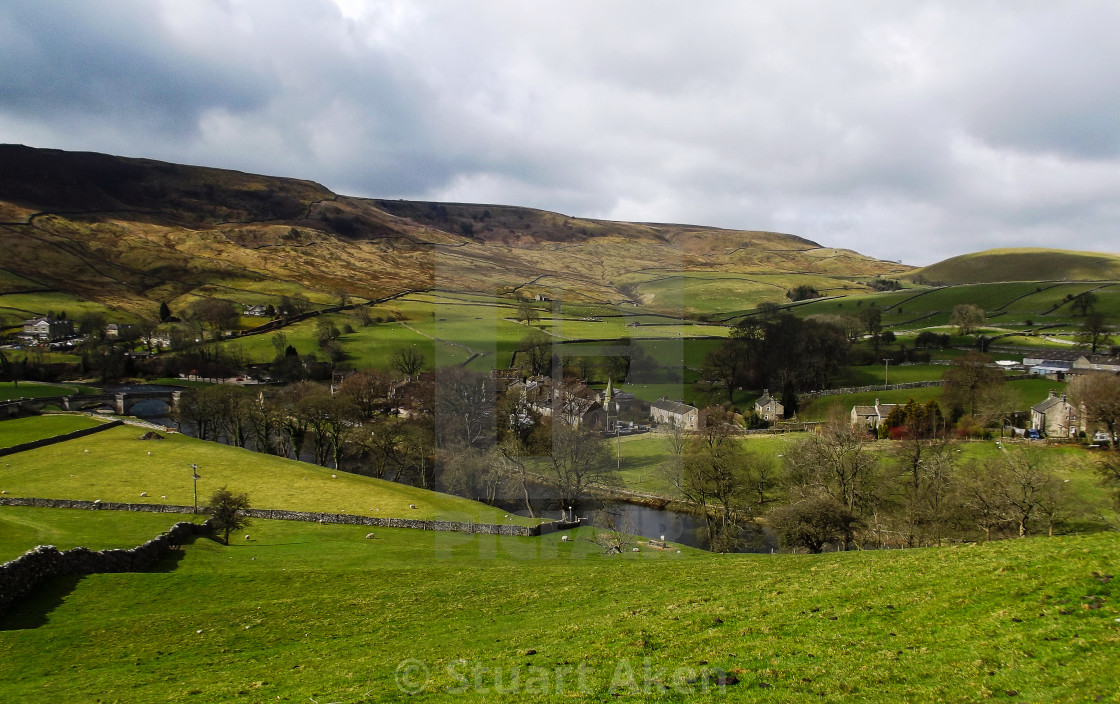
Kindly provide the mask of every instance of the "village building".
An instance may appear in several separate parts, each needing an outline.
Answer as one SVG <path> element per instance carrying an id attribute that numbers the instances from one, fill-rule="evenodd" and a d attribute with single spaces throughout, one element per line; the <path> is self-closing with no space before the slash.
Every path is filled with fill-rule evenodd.
<path id="1" fill-rule="evenodd" d="M 785 412 L 784 405 L 769 394 L 768 389 L 766 389 L 761 397 L 755 401 L 754 409 L 760 418 L 766 421 L 774 421 L 783 419 Z"/>
<path id="2" fill-rule="evenodd" d="M 136 336 L 139 332 L 137 326 L 133 324 L 125 324 L 109 323 L 105 329 L 105 338 L 110 339 L 127 338 Z"/>
<path id="3" fill-rule="evenodd" d="M 1105 372 L 1120 373 L 1120 357 L 1107 355 L 1094 355 L 1082 353 L 1072 364 L 1072 371 L 1076 373 L 1095 372 Z"/>
<path id="4" fill-rule="evenodd" d="M 37 340 L 41 342 L 49 342 L 74 336 L 74 327 L 72 321 L 65 319 L 57 319 L 45 317 L 41 317 L 24 321 L 23 326 L 23 337 Z"/>
<path id="5" fill-rule="evenodd" d="M 572 427 L 588 427 L 599 430 L 606 430 L 608 421 L 608 413 L 593 391 L 581 381 L 571 380 L 557 382 L 548 376 L 541 376 L 517 381 L 509 385 L 510 392 L 520 393 L 525 403 L 533 410 L 543 416 L 550 417 Z"/>
<path id="6" fill-rule="evenodd" d="M 246 305 L 243 310 L 243 315 L 250 317 L 267 317 L 267 306 L 260 304 L 255 304 L 251 305 Z"/>
<path id="7" fill-rule="evenodd" d="M 515 368 L 509 369 L 491 369 L 491 377 L 497 393 L 505 393 L 516 384 L 523 381 L 522 375 L 520 370 Z"/>
<path id="8" fill-rule="evenodd" d="M 662 397 L 650 405 L 650 416 L 655 424 L 673 425 L 688 430 L 697 430 L 700 426 L 700 410 L 696 407 L 677 401 L 671 401 Z"/>
<path id="9" fill-rule="evenodd" d="M 873 406 L 853 406 L 851 413 L 851 424 L 854 426 L 865 426 L 871 429 L 878 430 L 890 413 L 898 404 L 882 404 L 877 397 Z"/>
<path id="10" fill-rule="evenodd" d="M 616 389 L 613 384 L 613 380 L 609 380 L 606 389 L 596 395 L 596 399 L 612 417 L 640 413 L 642 404 L 633 394 Z"/>
<path id="11" fill-rule="evenodd" d="M 1032 352 L 1024 356 L 1023 365 L 1032 374 L 1058 380 L 1062 380 L 1066 374 L 1070 372 L 1077 360 L 1084 356 L 1083 352 L 1071 350 L 1049 350 Z"/>
<path id="12" fill-rule="evenodd" d="M 1056 391 L 1051 390 L 1047 399 L 1031 407 L 1031 428 L 1039 431 L 1048 436 L 1066 438 L 1075 437 L 1082 428 L 1077 408 L 1069 403 L 1065 394 L 1058 395 Z"/>

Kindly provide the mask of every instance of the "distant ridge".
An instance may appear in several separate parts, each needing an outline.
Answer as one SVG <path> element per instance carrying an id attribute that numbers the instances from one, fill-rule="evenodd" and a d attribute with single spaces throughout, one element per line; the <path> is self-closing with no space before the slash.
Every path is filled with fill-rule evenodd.
<path id="1" fill-rule="evenodd" d="M 1002 248 L 957 256 L 904 274 L 903 278 L 919 283 L 948 284 L 991 283 L 1009 281 L 1088 281 L 1120 279 L 1120 254 L 1031 248 Z"/>
<path id="2" fill-rule="evenodd" d="M 819 290 L 867 291 L 866 282 L 883 275 L 896 277 L 910 268 L 786 234 L 678 224 L 618 222 L 581 218 L 516 206 L 356 198 L 339 195 L 314 182 L 102 154 L 0 144 L 0 242 L 6 255 L 0 266 L 0 293 L 28 288 L 59 291 L 150 317 L 160 301 L 188 300 L 194 296 L 244 297 L 243 292 L 303 291 L 316 300 L 329 300 L 341 294 L 370 299 L 430 287 L 492 295 L 559 295 L 572 302 L 631 303 L 653 311 L 674 305 L 671 297 L 640 294 L 641 285 L 673 275 L 770 277 L 758 286 L 768 300 L 785 301 L 785 292 L 810 277 Z"/>

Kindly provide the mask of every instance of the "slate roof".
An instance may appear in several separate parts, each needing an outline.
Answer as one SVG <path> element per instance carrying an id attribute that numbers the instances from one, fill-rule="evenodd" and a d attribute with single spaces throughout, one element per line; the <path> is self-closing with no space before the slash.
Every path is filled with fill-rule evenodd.
<path id="1" fill-rule="evenodd" d="M 1039 403 L 1033 406 L 1031 410 L 1040 413 L 1044 414 L 1056 407 L 1066 405 L 1066 400 L 1064 396 L 1052 395 L 1046 399 Z"/>
<path id="2" fill-rule="evenodd" d="M 651 404 L 651 407 L 671 413 L 679 415 L 686 415 L 691 412 L 700 410 L 698 408 L 681 402 L 672 401 L 665 399 L 660 399 Z"/>

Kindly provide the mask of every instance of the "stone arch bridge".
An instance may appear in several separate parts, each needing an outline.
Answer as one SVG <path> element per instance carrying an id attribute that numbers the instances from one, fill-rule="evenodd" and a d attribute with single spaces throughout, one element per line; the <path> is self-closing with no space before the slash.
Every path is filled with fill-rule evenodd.
<path id="1" fill-rule="evenodd" d="M 77 394 L 62 396 L 16 399 L 0 402 L 0 417 L 10 417 L 40 412 L 46 406 L 56 406 L 66 411 L 75 411 L 106 406 L 110 406 L 117 415 L 129 415 L 134 406 L 140 402 L 154 400 L 165 402 L 173 411 L 177 407 L 182 393 L 181 389 L 172 391 L 135 391 L 95 394 Z"/>

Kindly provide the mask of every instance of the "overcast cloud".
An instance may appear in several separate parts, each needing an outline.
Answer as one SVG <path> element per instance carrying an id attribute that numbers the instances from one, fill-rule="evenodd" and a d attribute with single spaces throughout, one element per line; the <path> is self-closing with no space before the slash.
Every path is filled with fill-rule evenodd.
<path id="1" fill-rule="evenodd" d="M 4 1 L 0 19 L 0 141 L 152 158 L 313 179 L 343 194 L 527 205 L 585 217 L 677 222 L 786 232 L 879 257 L 918 265 L 990 247 L 1037 246 L 1120 252 L 1116 237 L 1120 201 L 1120 4 L 1112 2 L 720 2 L 479 0 L 470 2 L 386 0 L 239 1 L 233 0 Z"/>

